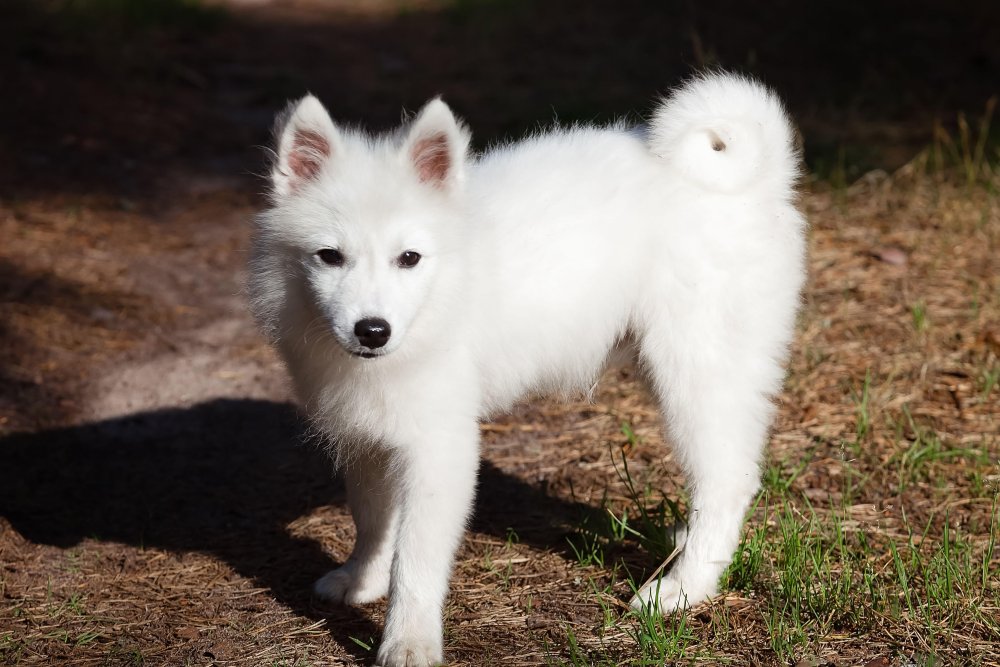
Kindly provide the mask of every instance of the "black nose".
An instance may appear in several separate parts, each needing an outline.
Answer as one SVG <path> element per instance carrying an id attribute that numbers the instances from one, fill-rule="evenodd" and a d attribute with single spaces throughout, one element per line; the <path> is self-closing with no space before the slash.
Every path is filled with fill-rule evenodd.
<path id="1" fill-rule="evenodd" d="M 391 329 L 388 322 L 380 318 L 367 318 L 357 322 L 354 328 L 354 332 L 360 343 L 365 347 L 372 349 L 380 348 L 386 344 L 390 337 Z"/>

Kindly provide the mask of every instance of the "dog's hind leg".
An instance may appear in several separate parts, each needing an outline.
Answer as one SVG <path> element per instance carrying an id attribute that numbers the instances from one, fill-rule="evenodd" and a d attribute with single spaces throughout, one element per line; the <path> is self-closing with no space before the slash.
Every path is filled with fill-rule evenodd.
<path id="1" fill-rule="evenodd" d="M 631 603 L 635 607 L 656 605 L 663 614 L 682 606 L 693 605 L 715 595 L 720 577 L 730 562 L 738 544 L 745 514 L 759 486 L 760 464 L 773 407 L 769 396 L 777 377 L 780 384 L 781 366 L 761 350 L 747 350 L 735 339 L 739 334 L 696 322 L 674 321 L 659 328 L 653 325 L 642 342 L 642 357 L 662 406 L 668 432 L 687 477 L 691 499 L 686 540 L 676 563 L 665 576 L 641 589 Z M 685 312 L 697 320 L 699 311 L 696 307 Z"/>
<path id="2" fill-rule="evenodd" d="M 363 452 L 351 457 L 345 468 L 347 497 L 357 531 L 356 543 L 350 557 L 342 567 L 332 570 L 317 581 L 314 587 L 315 594 L 336 603 L 353 604 L 365 604 L 385 596 L 388 592 L 394 543 L 397 512 L 394 501 L 394 491 L 386 454 Z"/>

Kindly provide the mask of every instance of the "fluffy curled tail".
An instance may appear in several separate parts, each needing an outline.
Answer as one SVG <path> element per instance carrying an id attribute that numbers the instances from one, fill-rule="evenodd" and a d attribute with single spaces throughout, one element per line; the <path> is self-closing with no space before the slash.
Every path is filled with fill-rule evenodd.
<path id="1" fill-rule="evenodd" d="M 792 126 L 781 102 L 772 91 L 756 81 L 738 75 L 716 73 L 698 76 L 676 90 L 659 104 L 649 129 L 650 150 L 696 184 L 709 190 L 728 194 L 759 193 L 782 197 L 791 196 L 798 173 L 800 159 L 795 144 Z"/>

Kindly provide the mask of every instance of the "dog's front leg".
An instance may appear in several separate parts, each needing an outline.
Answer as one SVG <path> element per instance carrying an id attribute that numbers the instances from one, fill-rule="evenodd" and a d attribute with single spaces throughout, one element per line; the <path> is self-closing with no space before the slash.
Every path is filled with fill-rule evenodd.
<path id="1" fill-rule="evenodd" d="M 421 667 L 442 662 L 443 621 L 442 616 L 454 556 L 463 534 L 466 520 L 472 507 L 478 463 L 478 423 L 473 419 L 449 424 L 447 419 L 420 434 L 399 453 L 400 476 L 398 529 L 390 582 L 390 599 L 384 634 L 376 662 L 383 667 Z"/>
<path id="2" fill-rule="evenodd" d="M 344 469 L 348 503 L 357 529 L 356 543 L 352 554 L 343 566 L 329 572 L 316 582 L 313 589 L 317 595 L 334 603 L 365 604 L 381 598 L 387 593 L 395 539 L 395 525 L 397 509 L 394 505 L 393 481 L 386 453 L 363 450 L 348 458 Z"/>

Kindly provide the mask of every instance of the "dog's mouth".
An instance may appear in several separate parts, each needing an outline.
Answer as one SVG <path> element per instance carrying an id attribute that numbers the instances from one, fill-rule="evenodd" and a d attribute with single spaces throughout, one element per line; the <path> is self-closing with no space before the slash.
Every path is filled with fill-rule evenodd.
<path id="1" fill-rule="evenodd" d="M 366 359 L 370 359 L 384 355 L 374 352 L 369 352 L 351 351 L 351 354 L 356 357 Z"/>

